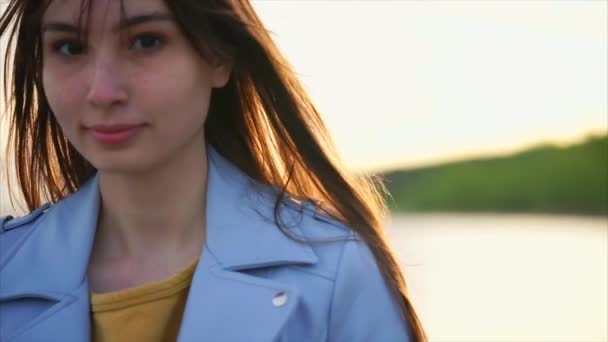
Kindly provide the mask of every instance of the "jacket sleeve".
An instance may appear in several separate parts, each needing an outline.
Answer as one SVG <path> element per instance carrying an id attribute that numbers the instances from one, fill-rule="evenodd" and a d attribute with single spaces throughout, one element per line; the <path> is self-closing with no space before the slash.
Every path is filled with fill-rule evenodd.
<path id="1" fill-rule="evenodd" d="M 399 306 L 391 295 L 372 254 L 367 245 L 361 241 L 347 241 L 344 246 L 338 266 L 334 287 L 330 311 L 328 341 L 369 341 L 384 342 L 403 341 L 408 342 L 412 341 L 409 327 L 401 317 Z"/>

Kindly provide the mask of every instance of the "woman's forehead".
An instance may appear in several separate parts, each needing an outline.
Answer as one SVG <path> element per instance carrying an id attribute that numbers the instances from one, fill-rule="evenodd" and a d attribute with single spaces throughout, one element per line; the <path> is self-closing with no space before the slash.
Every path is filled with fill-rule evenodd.
<path id="1" fill-rule="evenodd" d="M 83 25 L 91 26 L 95 27 L 101 24 L 116 24 L 125 17 L 154 14 L 168 14 L 169 11 L 163 0 L 51 0 L 43 16 L 43 22 L 56 21 L 71 23 L 75 23 L 81 20 Z M 91 20 L 90 24 L 86 20 Z"/>

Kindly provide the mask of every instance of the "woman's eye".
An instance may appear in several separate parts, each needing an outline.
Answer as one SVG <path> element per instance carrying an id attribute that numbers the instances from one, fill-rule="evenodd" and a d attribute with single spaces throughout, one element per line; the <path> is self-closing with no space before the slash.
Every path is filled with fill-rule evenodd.
<path id="1" fill-rule="evenodd" d="M 132 47 L 135 49 L 152 49 L 156 48 L 162 44 L 162 40 L 160 37 L 153 35 L 145 34 L 147 35 L 142 35 L 138 36 L 133 40 Z"/>
<path id="2" fill-rule="evenodd" d="M 62 41 L 55 43 L 53 46 L 53 50 L 63 55 L 68 56 L 73 56 L 81 54 L 84 52 L 84 46 L 83 44 L 79 42 L 67 41 Z"/>

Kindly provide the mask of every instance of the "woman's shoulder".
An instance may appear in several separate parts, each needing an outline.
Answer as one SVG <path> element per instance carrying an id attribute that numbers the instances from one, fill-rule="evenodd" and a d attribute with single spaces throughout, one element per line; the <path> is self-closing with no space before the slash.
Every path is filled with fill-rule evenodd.
<path id="1" fill-rule="evenodd" d="M 47 203 L 25 215 L 14 217 L 11 215 L 0 217 L 0 245 L 4 248 L 0 248 L 0 262 L 6 258 L 5 254 L 13 250 L 16 244 L 21 240 L 27 236 L 36 225 L 40 219 L 47 211 L 51 205 Z"/>
<path id="2" fill-rule="evenodd" d="M 289 218 L 283 222 L 288 234 L 287 238 L 298 240 L 312 249 L 318 260 L 309 266 L 307 271 L 323 277 L 333 282 L 341 276 L 349 273 L 356 278 L 366 274 L 379 272 L 376 261 L 367 242 L 349 225 L 333 217 L 317 203 L 313 201 L 298 202 L 292 201 L 287 201 L 287 206 L 292 213 L 284 215 Z M 358 281 L 365 281 L 364 276 Z"/>
<path id="3" fill-rule="evenodd" d="M 47 203 L 25 215 L 14 217 L 11 215 L 4 216 L 0 216 L 0 238 L 6 238 L 24 234 L 32 228 L 51 206 L 49 203 Z"/>
<path id="4" fill-rule="evenodd" d="M 297 226 L 308 239 L 315 240 L 325 240 L 356 239 L 357 235 L 352 228 L 345 223 L 330 215 L 328 211 L 324 209 L 321 203 L 314 200 L 298 201 L 288 197 L 283 202 L 288 209 L 292 212 L 291 216 L 297 215 L 299 220 Z"/>
<path id="5" fill-rule="evenodd" d="M 28 226 L 35 222 L 40 216 L 46 212 L 51 205 L 47 203 L 25 215 L 17 217 L 13 217 L 12 215 L 0 216 L 0 234 L 10 231 L 17 228 L 23 228 Z"/>

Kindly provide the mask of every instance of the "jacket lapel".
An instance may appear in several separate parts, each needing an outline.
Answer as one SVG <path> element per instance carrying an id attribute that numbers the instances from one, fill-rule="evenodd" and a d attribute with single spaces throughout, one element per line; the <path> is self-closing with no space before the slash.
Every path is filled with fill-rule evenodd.
<path id="1" fill-rule="evenodd" d="M 87 282 L 83 282 L 81 286 L 65 296 L 60 300 L 56 302 L 37 317 L 9 338 L 8 342 L 32 342 L 55 341 L 90 341 L 89 300 Z"/>
<path id="2" fill-rule="evenodd" d="M 298 290 L 287 284 L 250 275 L 245 272 L 252 269 L 293 264 L 313 264 L 319 260 L 311 247 L 288 238 L 274 224 L 274 199 L 277 193 L 270 188 L 257 184 L 213 150 L 208 149 L 209 164 L 207 190 L 207 221 L 206 244 L 193 278 L 178 340 L 179 342 L 208 341 L 276 341 L 297 307 L 299 300 Z M 299 217 L 294 211 L 285 211 L 281 217 L 290 228 L 293 234 L 300 235 L 297 225 Z"/>
<path id="3" fill-rule="evenodd" d="M 287 285 L 237 272 L 226 270 L 217 265 L 212 265 L 209 261 L 213 256 L 209 256 L 205 259 L 201 259 L 201 264 L 193 280 L 178 340 L 179 342 L 220 341 L 276 341 L 282 329 L 294 312 L 299 300 L 297 290 Z"/>

